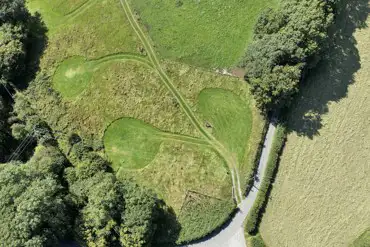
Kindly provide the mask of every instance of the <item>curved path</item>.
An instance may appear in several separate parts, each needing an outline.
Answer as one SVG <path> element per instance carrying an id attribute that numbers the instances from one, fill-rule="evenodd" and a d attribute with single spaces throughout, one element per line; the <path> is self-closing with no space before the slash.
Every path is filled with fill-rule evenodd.
<path id="1" fill-rule="evenodd" d="M 98 67 L 100 65 L 112 62 L 123 61 L 132 61 L 140 63 L 146 66 L 151 69 L 153 69 L 153 65 L 146 59 L 146 57 L 135 54 L 123 53 L 119 53 L 117 54 L 109 55 L 95 59 L 87 60 L 86 62 L 94 67 Z"/>
<path id="2" fill-rule="evenodd" d="M 272 123 L 270 123 L 264 142 L 264 145 L 259 163 L 257 174 L 258 179 L 255 181 L 252 189 L 248 195 L 238 206 L 239 211 L 237 213 L 228 225 L 223 228 L 218 234 L 210 238 L 204 240 L 197 243 L 186 245 L 182 247 L 246 247 L 246 241 L 244 235 L 244 222 L 257 197 L 258 190 L 263 180 L 267 164 L 273 141 L 276 129 L 275 125 Z"/>
<path id="3" fill-rule="evenodd" d="M 68 13 L 64 15 L 65 19 L 69 21 L 70 22 L 77 18 L 79 16 L 89 8 L 97 1 L 95 0 L 87 0 L 75 9 Z"/>
<path id="4" fill-rule="evenodd" d="M 141 41 L 144 47 L 148 54 L 149 60 L 152 62 L 153 66 L 158 73 L 162 81 L 170 92 L 172 93 L 187 116 L 193 125 L 203 136 L 209 143 L 220 155 L 225 160 L 229 167 L 232 179 L 233 189 L 234 193 L 234 197 L 239 204 L 242 198 L 242 193 L 237 163 L 235 159 L 223 145 L 211 134 L 204 128 L 200 122 L 196 117 L 188 104 L 179 91 L 177 90 L 168 76 L 161 66 L 161 65 L 153 48 L 137 21 L 127 1 L 128 0 L 120 0 L 122 6 L 130 24 Z"/>

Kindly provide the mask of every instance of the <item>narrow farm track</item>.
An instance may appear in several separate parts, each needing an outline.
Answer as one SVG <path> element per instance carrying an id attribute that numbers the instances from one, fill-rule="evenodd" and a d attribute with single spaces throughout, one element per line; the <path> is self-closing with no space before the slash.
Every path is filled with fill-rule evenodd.
<path id="1" fill-rule="evenodd" d="M 68 22 L 72 21 L 79 16 L 85 11 L 93 5 L 98 0 L 88 0 L 75 9 L 68 13 L 64 15 L 64 17 Z"/>
<path id="2" fill-rule="evenodd" d="M 117 54 L 105 56 L 97 59 L 88 60 L 89 65 L 93 66 L 94 67 L 98 67 L 101 65 L 112 62 L 121 61 L 132 61 L 140 63 L 152 69 L 153 69 L 153 65 L 144 57 L 139 55 L 133 54 L 119 53 L 121 54 Z"/>
<path id="3" fill-rule="evenodd" d="M 208 237 L 203 240 L 197 241 L 197 243 L 185 245 L 181 247 L 246 247 L 246 242 L 244 234 L 244 222 L 257 197 L 258 192 L 260 187 L 263 180 L 267 165 L 268 159 L 271 151 L 274 135 L 275 137 L 276 128 L 274 124 L 270 123 L 264 142 L 264 145 L 258 166 L 257 175 L 259 179 L 254 181 L 253 187 L 248 195 L 238 206 L 239 210 L 231 221 L 218 233 L 212 237 Z"/>
<path id="4" fill-rule="evenodd" d="M 207 141 L 202 139 L 189 136 L 176 134 L 164 132 L 158 134 L 158 137 L 164 140 L 171 140 L 179 142 L 181 142 L 194 145 L 206 146 L 211 147 L 210 143 Z"/>
<path id="5" fill-rule="evenodd" d="M 188 104 L 181 94 L 175 87 L 166 73 L 163 69 L 155 52 L 154 49 L 141 28 L 136 19 L 127 1 L 123 0 L 120 0 L 122 6 L 129 22 L 132 27 L 141 41 L 148 54 L 149 59 L 152 63 L 155 69 L 158 73 L 162 81 L 168 89 L 173 95 L 179 103 L 181 107 L 191 122 L 194 126 L 203 136 L 210 144 L 221 156 L 226 162 L 230 170 L 231 174 L 234 193 L 234 196 L 237 202 L 240 203 L 242 199 L 242 191 L 241 187 L 240 180 L 237 163 L 235 159 L 223 145 L 211 134 L 204 128 L 200 122 L 196 117 Z"/>

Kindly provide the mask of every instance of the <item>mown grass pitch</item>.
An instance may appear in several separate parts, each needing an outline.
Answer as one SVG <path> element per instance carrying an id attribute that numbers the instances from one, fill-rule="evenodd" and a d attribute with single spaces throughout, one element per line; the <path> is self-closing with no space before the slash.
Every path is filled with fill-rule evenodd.
<path id="1" fill-rule="evenodd" d="M 52 80 L 30 86 L 28 94 L 33 105 L 58 135 L 58 141 L 65 154 L 68 154 L 70 146 L 68 137 L 72 134 L 78 134 L 102 155 L 111 160 L 119 178 L 133 179 L 142 185 L 154 190 L 175 212 L 183 229 L 179 241 L 187 241 L 202 236 L 223 222 L 233 208 L 230 172 L 225 160 L 197 130 L 184 112 L 177 98 L 170 92 L 142 49 L 142 45 L 125 16 L 118 0 L 96 1 L 76 1 L 74 7 L 72 1 L 66 2 L 59 0 L 49 4 L 47 0 L 28 0 L 31 9 L 40 11 L 49 29 L 49 43 L 41 62 L 41 71 Z M 161 61 L 164 72 L 174 80 L 174 86 L 178 92 L 190 106 L 190 110 L 207 130 L 235 156 L 243 185 L 251 171 L 263 123 L 250 98 L 248 86 L 238 79 L 219 75 L 175 62 Z M 186 196 L 190 190 L 205 196 L 198 202 L 187 203 Z M 201 231 L 192 230 L 195 222 L 203 226 Z M 212 210 L 217 213 L 217 217 L 209 218 L 206 213 Z"/>
<path id="2" fill-rule="evenodd" d="M 271 247 L 289 246 L 316 247 L 346 247 L 351 245 L 364 231 L 370 227 L 370 161 L 370 132 L 369 126 L 370 114 L 369 101 L 370 89 L 369 85 L 370 73 L 370 31 L 369 27 L 358 29 L 352 38 L 352 32 L 355 25 L 370 26 L 370 19 L 365 24 L 362 19 L 368 15 L 368 0 L 348 1 L 348 7 L 353 9 L 349 13 L 345 12 L 344 25 L 337 26 L 338 35 L 327 60 L 322 63 L 320 67 L 308 80 L 297 105 L 290 116 L 289 125 L 293 131 L 289 136 L 283 153 L 279 170 L 267 209 L 262 219 L 260 231 L 267 245 Z"/>
<path id="3" fill-rule="evenodd" d="M 211 1 L 185 0 L 131 0 L 130 3 L 138 13 L 140 20 L 146 28 L 159 52 L 163 57 L 180 61 L 195 65 L 209 68 L 230 67 L 236 65 L 244 54 L 247 44 L 251 41 L 254 25 L 261 11 L 268 7 L 273 8 L 278 4 L 279 0 L 215 0 Z"/>

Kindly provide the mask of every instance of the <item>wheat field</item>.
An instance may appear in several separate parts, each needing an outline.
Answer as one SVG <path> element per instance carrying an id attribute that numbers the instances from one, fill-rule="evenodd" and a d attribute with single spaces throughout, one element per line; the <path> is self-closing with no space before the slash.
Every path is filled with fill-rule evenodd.
<path id="1" fill-rule="evenodd" d="M 331 48 L 329 57 L 321 63 L 320 69 L 313 72 L 303 89 L 303 92 L 289 117 L 290 132 L 281 160 L 279 169 L 269 202 L 261 223 L 260 230 L 263 238 L 269 247 L 287 246 L 292 247 L 347 247 L 370 226 L 370 84 L 370 18 L 366 21 L 369 11 L 368 1 L 353 0 L 349 3 L 345 12 L 345 18 L 337 23 L 338 30 L 335 36 L 335 45 Z"/>

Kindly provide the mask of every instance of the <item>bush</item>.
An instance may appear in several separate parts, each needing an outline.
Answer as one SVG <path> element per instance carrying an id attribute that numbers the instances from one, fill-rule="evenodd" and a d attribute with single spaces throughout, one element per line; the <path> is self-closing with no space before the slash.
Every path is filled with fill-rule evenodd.
<path id="1" fill-rule="evenodd" d="M 276 172 L 278 164 L 279 157 L 285 142 L 286 134 L 285 127 L 279 125 L 277 128 L 272 147 L 271 151 L 267 165 L 264 177 L 256 199 L 254 204 L 249 213 L 247 217 L 245 228 L 248 234 L 253 235 L 257 233 L 258 227 L 259 222 L 267 202 L 268 198 L 271 188 Z"/>
<path id="2" fill-rule="evenodd" d="M 266 246 L 263 239 L 262 238 L 260 234 L 258 234 L 254 236 L 249 236 L 247 239 L 247 246 L 250 247 L 266 247 Z"/>

